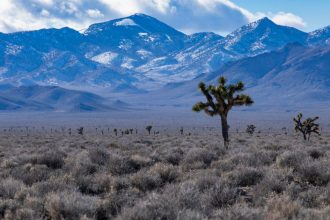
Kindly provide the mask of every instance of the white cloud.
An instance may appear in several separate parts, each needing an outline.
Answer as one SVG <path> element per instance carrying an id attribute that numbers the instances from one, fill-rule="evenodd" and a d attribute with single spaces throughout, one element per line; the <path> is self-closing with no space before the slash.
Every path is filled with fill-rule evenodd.
<path id="1" fill-rule="evenodd" d="M 50 15 L 49 11 L 48 11 L 45 9 L 44 9 L 41 11 L 41 15 L 47 17 Z"/>
<path id="2" fill-rule="evenodd" d="M 104 17 L 104 13 L 103 15 L 98 9 L 88 9 L 87 11 L 86 9 L 86 13 L 90 16 L 88 17 L 95 18 L 102 18 Z"/>
<path id="3" fill-rule="evenodd" d="M 282 25 L 289 26 L 297 28 L 305 28 L 307 25 L 302 18 L 298 16 L 291 13 L 280 12 L 270 18 L 276 23 Z"/>
<path id="4" fill-rule="evenodd" d="M 136 13 L 144 13 L 155 17 L 182 31 L 190 33 L 204 31 L 211 31 L 219 33 L 227 33 L 247 23 L 255 20 L 261 17 L 265 13 L 258 13 L 254 14 L 244 8 L 240 7 L 229 0 L 92 0 L 94 1 L 86 0 L 0 0 L 0 32 L 7 32 L 45 28 L 53 27 L 58 28 L 68 26 L 80 30 L 85 28 L 90 24 L 104 21 L 126 16 Z M 281 12 L 277 14 L 266 14 L 274 21 L 279 24 L 297 27 L 306 27 L 305 22 L 299 17 L 293 14 Z"/>

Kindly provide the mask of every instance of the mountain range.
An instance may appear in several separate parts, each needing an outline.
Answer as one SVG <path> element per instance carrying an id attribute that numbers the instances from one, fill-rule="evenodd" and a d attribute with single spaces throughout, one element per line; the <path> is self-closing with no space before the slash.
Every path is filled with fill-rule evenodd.
<path id="1" fill-rule="evenodd" d="M 146 96 L 153 97 L 153 101 L 168 102 L 169 98 L 178 100 L 183 97 L 193 100 L 196 94 L 196 86 L 199 80 L 212 82 L 221 74 L 227 76 L 231 81 L 242 80 L 247 83 L 248 89 L 262 104 L 269 100 L 280 105 L 284 96 L 294 103 L 308 100 L 324 102 L 329 100 L 329 74 L 330 26 L 308 33 L 289 27 L 277 25 L 266 17 L 262 19 L 244 26 L 225 36 L 221 36 L 214 33 L 198 33 L 187 35 L 150 16 L 142 14 L 136 14 L 131 16 L 93 25 L 80 32 L 69 28 L 55 29 L 46 29 L 6 34 L 0 32 L 0 80 L 3 85 L 9 84 L 14 87 L 0 86 L 0 109 L 34 109 L 67 111 L 82 110 L 103 110 L 112 109 L 111 105 L 105 104 L 104 96 L 131 95 L 136 102 L 138 95 L 144 101 Z M 51 93 L 50 98 L 58 95 L 59 99 L 49 106 L 49 97 L 41 96 L 37 93 L 46 94 Z M 32 96 L 25 96 L 32 90 L 36 93 Z M 22 98 L 28 103 L 21 102 Z M 280 95 L 285 91 L 285 96 Z"/>

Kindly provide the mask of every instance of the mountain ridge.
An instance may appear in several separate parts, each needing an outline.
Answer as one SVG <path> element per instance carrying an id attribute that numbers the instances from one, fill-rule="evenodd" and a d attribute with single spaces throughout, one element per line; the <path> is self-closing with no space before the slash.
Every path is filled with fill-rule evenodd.
<path id="1" fill-rule="evenodd" d="M 313 51 L 320 60 L 314 62 L 322 66 L 326 65 L 324 57 L 318 55 L 323 53 L 327 54 L 326 48 L 330 41 L 330 26 L 308 33 L 289 27 L 278 25 L 266 18 L 245 25 L 224 37 L 211 32 L 204 32 L 187 35 L 152 17 L 142 14 L 136 14 L 131 16 L 91 25 L 82 33 L 70 28 L 50 29 L 45 29 L 7 34 L 0 34 L 0 83 L 5 84 L 11 84 L 17 87 L 22 86 L 53 86 L 94 92 L 103 95 L 107 93 L 115 95 L 133 96 L 146 95 L 157 98 L 157 92 L 161 91 L 166 99 L 166 89 L 179 89 L 174 98 L 185 96 L 183 88 L 194 83 L 199 79 L 210 80 L 218 70 L 225 72 L 226 68 L 237 68 L 237 72 L 226 76 L 232 80 L 242 78 L 251 88 L 258 86 L 259 77 L 265 74 L 271 81 L 271 71 L 274 75 L 279 68 L 287 68 L 296 74 L 297 70 L 290 69 L 291 65 L 302 71 L 312 71 L 314 65 L 304 66 L 300 60 L 310 61 L 313 56 L 305 51 Z M 14 102 L 10 104 L 9 98 L 3 97 L 3 106 L 13 108 L 20 105 Z M 255 71 L 246 71 L 247 77 L 239 72 L 243 66 Z M 38 107 L 38 103 L 25 103 L 33 108 L 47 108 L 47 106 Z M 286 60 L 287 66 L 283 62 L 291 52 L 296 56 L 289 56 L 291 60 Z M 263 83 L 271 88 L 277 83 L 269 84 L 264 79 Z M 300 66 L 296 66 L 292 61 L 298 62 Z M 51 110 L 57 108 L 50 105 Z M 272 60 L 269 56 L 275 56 Z M 313 78 L 317 76 L 308 75 Z M 18 98 L 19 102 L 23 99 Z"/>
<path id="2" fill-rule="evenodd" d="M 0 34 L 0 40 L 3 44 L 0 48 L 0 70 L 2 82 L 24 85 L 28 82 L 33 82 L 38 84 L 59 85 L 79 85 L 86 87 L 105 86 L 113 89 L 126 87 L 138 90 L 147 90 L 159 88 L 167 83 L 184 81 L 192 79 L 202 72 L 211 72 L 219 68 L 226 62 L 260 54 L 279 48 L 296 41 L 307 45 L 314 44 L 318 45 L 330 39 L 330 32 L 324 31 L 312 32 L 312 36 L 298 30 L 278 25 L 266 18 L 260 20 L 244 26 L 224 37 L 218 35 L 214 33 L 197 33 L 190 35 L 182 33 L 154 18 L 143 14 L 136 14 L 131 16 L 91 25 L 83 34 L 70 28 L 50 29 L 45 29 L 7 34 Z M 266 31 L 271 30 L 271 35 L 260 41 L 261 37 Z M 278 40 L 282 36 L 289 36 L 292 31 L 299 37 L 290 37 Z M 302 37 L 307 39 L 303 43 Z M 235 42 L 232 36 L 236 37 Z M 257 31 L 260 26 L 261 31 Z M 258 45 L 262 47 L 256 49 Z"/>

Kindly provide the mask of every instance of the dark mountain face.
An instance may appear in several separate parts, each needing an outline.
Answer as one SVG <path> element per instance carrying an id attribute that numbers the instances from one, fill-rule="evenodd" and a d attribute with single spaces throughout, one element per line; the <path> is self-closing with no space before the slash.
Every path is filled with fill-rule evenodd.
<path id="1" fill-rule="evenodd" d="M 326 29 L 309 35 L 296 29 L 277 25 L 265 18 L 242 27 L 224 38 L 214 33 L 198 33 L 188 36 L 154 18 L 143 14 L 136 14 L 128 17 L 92 25 L 82 34 L 70 28 L 54 29 L 46 29 L 8 34 L 0 34 L 0 72 L 3 78 L 3 82 L 13 83 L 19 85 L 27 85 L 31 83 L 40 83 L 48 85 L 72 85 L 84 87 L 104 86 L 114 90 L 118 88 L 128 88 L 132 91 L 156 89 L 168 83 L 191 80 L 202 72 L 211 72 L 223 66 L 226 62 L 256 55 L 278 49 L 289 43 L 296 42 L 304 44 L 311 44 L 325 41 L 328 35 Z"/>
<path id="2" fill-rule="evenodd" d="M 54 86 L 43 86 L 36 85 L 32 86 L 27 86 L 17 87 L 7 86 L 0 91 L 0 110 L 35 111 L 106 111 L 113 110 L 116 109 L 110 106 L 112 105 L 108 105 L 105 99 L 97 95 L 87 92 L 71 90 L 66 89 Z"/>
<path id="3" fill-rule="evenodd" d="M 136 14 L 128 17 L 91 25 L 83 34 L 69 28 L 55 29 L 46 29 L 8 34 L 0 34 L 0 78 L 2 83 L 8 83 L 17 86 L 29 86 L 39 84 L 49 86 L 59 85 L 69 88 L 78 88 L 82 90 L 92 90 L 131 94 L 141 94 L 153 90 L 162 91 L 162 98 L 170 97 L 172 92 L 163 92 L 171 88 L 176 91 L 175 98 L 186 96 L 186 89 L 192 92 L 196 80 L 203 79 L 211 83 L 221 72 L 233 81 L 239 79 L 245 81 L 253 93 L 270 94 L 273 91 L 290 91 L 291 97 L 299 97 L 294 95 L 294 91 L 303 91 L 301 97 L 309 97 L 319 93 L 322 98 L 327 93 L 329 84 L 328 67 L 327 63 L 329 58 L 327 45 L 330 41 L 330 28 L 328 27 L 309 33 L 305 33 L 293 28 L 278 25 L 265 18 L 242 27 L 225 37 L 220 36 L 214 33 L 198 33 L 190 35 L 186 35 L 152 17 L 142 14 Z M 14 109 L 19 105 L 8 97 L 3 97 L 3 105 Z M 50 97 L 57 97 L 60 101 L 66 98 L 59 92 L 54 92 Z M 30 90 L 12 90 L 13 93 L 28 95 Z M 39 103 L 45 103 L 33 100 L 34 104 Z M 15 98 L 21 102 L 21 98 Z M 56 108 L 52 105 L 48 108 Z M 38 92 L 46 93 L 37 89 Z"/>
<path id="4" fill-rule="evenodd" d="M 127 53 L 132 52 L 137 49 L 142 49 L 150 51 L 157 56 L 170 52 L 181 49 L 183 45 L 186 35 L 161 22 L 154 18 L 143 14 L 136 14 L 131 16 L 102 23 L 91 25 L 84 33 L 88 40 L 96 44 L 100 44 L 109 49 L 113 49 Z"/>
<path id="5" fill-rule="evenodd" d="M 284 46 L 289 43 L 299 43 L 304 44 L 309 34 L 298 30 L 294 28 L 283 26 L 277 25 L 267 18 L 262 19 L 242 27 L 229 35 L 224 39 L 224 47 L 228 49 L 244 55 L 247 54 L 258 54 L 261 52 L 270 51 Z"/>
<path id="6" fill-rule="evenodd" d="M 330 26 L 327 26 L 327 27 L 319 29 L 310 33 L 309 34 L 307 41 L 308 44 L 311 45 L 319 45 L 330 44 Z"/>

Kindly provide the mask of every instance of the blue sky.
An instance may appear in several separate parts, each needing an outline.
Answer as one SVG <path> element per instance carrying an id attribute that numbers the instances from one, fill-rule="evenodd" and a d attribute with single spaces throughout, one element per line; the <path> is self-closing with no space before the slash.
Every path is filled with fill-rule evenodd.
<path id="1" fill-rule="evenodd" d="M 306 31 L 311 31 L 326 26 L 330 24 L 330 0 L 0 0 L 0 32 L 8 33 L 17 31 L 41 29 L 42 28 L 60 28 L 66 26 L 79 30 L 87 28 L 90 24 L 127 16 L 136 13 L 144 13 L 157 18 L 186 33 L 190 33 L 206 31 L 211 31 L 224 35 L 238 28 L 243 25 L 266 16 L 278 24 L 290 26 Z"/>
<path id="2" fill-rule="evenodd" d="M 306 27 L 301 29 L 306 31 L 310 31 L 326 26 L 330 25 L 330 0 L 231 0 L 236 4 L 242 7 L 247 8 L 253 13 L 260 12 L 270 12 L 275 13 L 281 11 L 290 12 L 296 15 L 301 17 L 307 23 Z"/>

